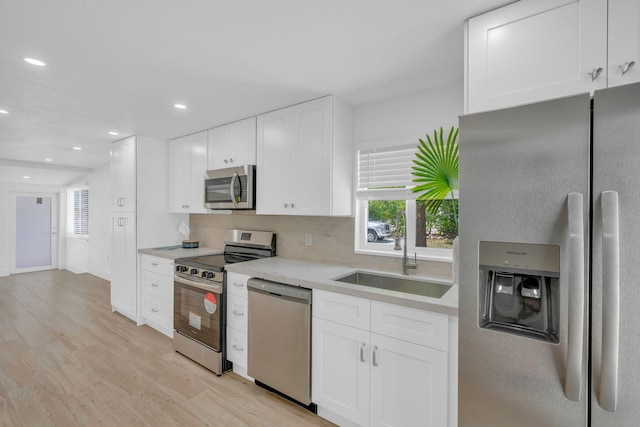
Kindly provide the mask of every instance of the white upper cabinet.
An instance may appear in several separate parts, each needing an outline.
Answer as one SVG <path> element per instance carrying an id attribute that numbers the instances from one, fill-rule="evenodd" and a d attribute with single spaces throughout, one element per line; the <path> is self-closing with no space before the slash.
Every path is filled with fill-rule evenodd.
<path id="1" fill-rule="evenodd" d="M 198 133 L 169 141 L 169 211 L 180 213 L 207 213 L 204 203 L 204 183 L 207 167 L 207 131 Z"/>
<path id="2" fill-rule="evenodd" d="M 616 86 L 640 81 L 640 0 L 609 0 L 608 55 L 609 62 L 608 71 L 609 86 Z"/>
<path id="3" fill-rule="evenodd" d="M 256 117 L 252 117 L 247 119 L 211 129 L 208 133 L 208 156 L 207 169 L 219 169 L 236 166 L 247 165 L 255 165 L 256 161 Z"/>
<path id="4" fill-rule="evenodd" d="M 607 86 L 607 0 L 523 0 L 470 19 L 467 28 L 467 74 L 466 103 L 467 113 L 506 107 L 584 92 L 590 92 Z M 636 15 L 634 30 L 637 44 L 638 19 Z"/>
<path id="5" fill-rule="evenodd" d="M 122 212 L 132 212 L 136 210 L 136 137 L 134 136 L 113 143 L 110 151 L 111 159 L 112 199 L 112 210 Z"/>
<path id="6" fill-rule="evenodd" d="M 351 215 L 352 205 L 352 152 L 351 109 L 332 96 L 328 96 L 258 116 L 257 121 L 257 214 L 333 216 Z"/>

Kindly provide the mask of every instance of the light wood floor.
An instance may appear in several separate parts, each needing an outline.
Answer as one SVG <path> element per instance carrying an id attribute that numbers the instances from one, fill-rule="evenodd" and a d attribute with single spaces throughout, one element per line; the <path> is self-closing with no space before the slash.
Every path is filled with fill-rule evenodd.
<path id="1" fill-rule="evenodd" d="M 219 377 L 174 351 L 171 339 L 146 326 L 137 327 L 135 323 L 110 310 L 109 282 L 87 274 L 76 275 L 65 270 L 21 274 L 0 278 L 0 426 L 279 426 L 331 426 L 334 425 L 230 372 Z"/>

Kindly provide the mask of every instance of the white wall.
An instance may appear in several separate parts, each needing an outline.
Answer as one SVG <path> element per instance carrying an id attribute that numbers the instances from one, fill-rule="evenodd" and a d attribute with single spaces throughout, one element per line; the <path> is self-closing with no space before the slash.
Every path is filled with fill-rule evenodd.
<path id="1" fill-rule="evenodd" d="M 110 256 L 111 234 L 111 183 L 110 168 L 108 164 L 103 167 L 96 169 L 90 174 L 88 179 L 89 193 L 89 233 L 88 256 L 88 272 L 109 281 L 111 267 Z"/>
<path id="2" fill-rule="evenodd" d="M 432 134 L 434 129 L 442 127 L 447 133 L 451 126 L 458 126 L 458 116 L 463 113 L 463 82 L 459 81 L 450 84 L 429 90 L 358 107 L 353 109 L 353 124 L 354 142 L 356 149 L 363 147 L 381 147 L 398 146 L 418 143 L 418 138 L 424 138 L 426 133 Z"/>
<path id="3" fill-rule="evenodd" d="M 9 224 L 11 216 L 9 213 L 9 200 L 10 192 L 35 193 L 55 193 L 60 194 L 61 190 L 59 187 L 45 186 L 40 186 L 25 184 L 0 183 L 0 276 L 7 276 L 12 268 L 9 264 L 12 258 L 9 254 L 14 252 L 16 248 L 10 248 L 9 245 L 14 240 L 9 237 L 15 234 L 15 224 Z M 64 252 L 62 247 L 64 239 L 58 239 L 58 259 L 60 264 L 61 254 Z M 58 216 L 58 230 L 61 230 L 60 224 L 62 219 Z"/>

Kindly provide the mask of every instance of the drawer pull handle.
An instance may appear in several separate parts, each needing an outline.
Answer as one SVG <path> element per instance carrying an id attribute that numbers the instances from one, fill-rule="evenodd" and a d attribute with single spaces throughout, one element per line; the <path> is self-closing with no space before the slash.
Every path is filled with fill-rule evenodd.
<path id="1" fill-rule="evenodd" d="M 157 288 L 159 285 L 155 283 L 154 282 L 151 286 L 155 288 Z"/>
<path id="2" fill-rule="evenodd" d="M 366 362 L 365 357 L 365 348 L 366 344 L 363 342 L 362 344 L 361 342 L 360 355 L 360 360 L 363 364 L 364 363 Z"/>
<path id="3" fill-rule="evenodd" d="M 241 311 L 234 310 L 233 313 L 234 315 L 239 316 L 244 316 L 244 313 Z"/>
<path id="4" fill-rule="evenodd" d="M 377 359 L 376 355 L 377 353 L 378 347 L 376 346 L 374 346 L 373 353 L 373 366 L 377 366 L 379 365 Z"/>
<path id="5" fill-rule="evenodd" d="M 154 313 L 157 313 L 159 310 L 157 308 L 153 308 L 150 310 Z"/>
<path id="6" fill-rule="evenodd" d="M 244 283 L 240 282 L 233 282 L 233 286 L 238 287 L 244 287 Z"/>
<path id="7" fill-rule="evenodd" d="M 231 347 L 236 351 L 244 351 L 244 348 L 240 346 L 238 346 L 235 344 Z"/>
<path id="8" fill-rule="evenodd" d="M 151 266 L 152 265 L 153 266 L 157 266 L 160 265 L 156 262 L 152 262 Z"/>

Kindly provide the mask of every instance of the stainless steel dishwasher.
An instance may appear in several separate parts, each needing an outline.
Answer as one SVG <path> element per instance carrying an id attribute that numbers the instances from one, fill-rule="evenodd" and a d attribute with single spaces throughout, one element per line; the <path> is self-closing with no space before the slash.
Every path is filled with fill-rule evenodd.
<path id="1" fill-rule="evenodd" d="M 248 375 L 254 378 L 257 384 L 276 391 L 295 400 L 315 412 L 315 405 L 311 404 L 311 290 L 294 286 L 252 278 L 248 282 Z"/>

